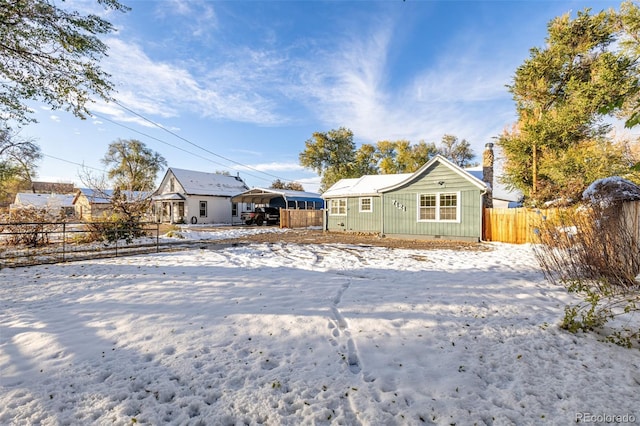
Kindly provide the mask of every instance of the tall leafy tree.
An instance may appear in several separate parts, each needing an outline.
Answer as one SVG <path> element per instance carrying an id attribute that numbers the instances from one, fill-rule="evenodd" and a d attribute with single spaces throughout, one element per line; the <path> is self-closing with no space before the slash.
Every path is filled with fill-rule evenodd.
<path id="1" fill-rule="evenodd" d="M 275 179 L 270 186 L 271 189 L 280 189 L 298 191 L 304 191 L 303 185 L 297 182 L 284 182 L 279 179 Z"/>
<path id="2" fill-rule="evenodd" d="M 438 151 L 435 144 L 422 141 L 417 144 L 413 145 L 407 140 L 400 140 L 396 141 L 381 141 L 376 144 L 376 153 L 379 163 L 379 169 L 382 174 L 413 173 L 432 158 Z"/>
<path id="3" fill-rule="evenodd" d="M 3 0 L 0 9 L 0 119 L 6 122 L 13 120 L 22 125 L 33 120 L 25 100 L 42 100 L 54 108 L 64 108 L 82 119 L 88 114 L 86 106 L 93 95 L 108 100 L 113 87 L 108 80 L 110 76 L 99 67 L 99 60 L 107 53 L 107 46 L 100 40 L 100 36 L 111 32 L 115 29 L 108 21 L 94 14 L 83 15 L 76 11 L 65 9 L 62 4 L 49 0 Z M 106 9 L 124 12 L 129 9 L 115 0 L 96 0 Z"/>
<path id="4" fill-rule="evenodd" d="M 469 142 L 465 139 L 460 140 L 456 135 L 445 134 L 442 139 L 439 148 L 437 149 L 437 153 L 450 160 L 455 164 L 461 167 L 467 167 L 473 165 L 471 161 L 475 156 Z"/>
<path id="5" fill-rule="evenodd" d="M 342 178 L 355 177 L 356 173 L 353 166 L 355 158 L 355 144 L 353 140 L 353 132 L 346 128 L 343 127 L 325 132 L 314 132 L 311 138 L 306 141 L 304 151 L 299 154 L 299 161 L 302 166 L 310 168 L 318 173 L 321 177 L 321 191 L 325 190 Z"/>
<path id="6" fill-rule="evenodd" d="M 36 170 L 37 162 L 43 157 L 39 146 L 31 139 L 22 139 L 16 134 L 5 128 L 0 130 L 0 201 L 8 202 L 12 200 L 16 192 L 22 189 L 30 188 L 32 180 L 36 175 Z"/>
<path id="7" fill-rule="evenodd" d="M 640 57 L 640 8 L 632 1 L 626 1 L 620 5 L 620 11 L 616 22 L 618 31 L 620 35 L 619 42 L 620 46 L 630 55 L 637 58 Z M 632 91 L 609 105 L 609 110 L 622 107 L 622 116 L 626 118 L 625 126 L 630 128 L 635 126 L 640 125 L 640 88 L 636 88 L 636 90 Z M 637 74 L 640 74 L 640 64 L 636 63 L 636 68 Z"/>
<path id="8" fill-rule="evenodd" d="M 636 58 L 613 46 L 616 39 L 616 24 L 618 16 L 614 11 L 604 11 L 592 15 L 588 9 L 578 13 L 574 20 L 569 14 L 553 19 L 548 26 L 547 45 L 543 48 L 530 49 L 530 56 L 516 71 L 513 81 L 509 88 L 516 102 L 518 122 L 511 130 L 507 130 L 500 136 L 498 144 L 502 149 L 505 159 L 504 171 L 506 184 L 519 189 L 534 203 L 546 201 L 553 195 L 561 194 L 564 189 L 550 170 L 544 167 L 554 162 L 547 162 L 545 157 L 561 157 L 562 152 L 588 146 L 585 142 L 602 139 L 610 129 L 603 119 L 607 107 L 634 94 L 638 87 Z"/>
<path id="9" fill-rule="evenodd" d="M 110 144 L 106 153 L 102 161 L 108 168 L 108 178 L 113 180 L 117 189 L 132 191 L 149 191 L 153 189 L 158 172 L 162 171 L 167 166 L 167 162 L 162 155 L 147 148 L 145 144 L 135 139 L 126 140 L 118 139 Z"/>
<path id="10" fill-rule="evenodd" d="M 377 162 L 376 151 L 377 153 L 376 147 L 370 144 L 362 144 L 355 154 L 355 160 L 353 166 L 353 175 L 358 176 L 377 174 L 379 173 L 379 168 Z"/>

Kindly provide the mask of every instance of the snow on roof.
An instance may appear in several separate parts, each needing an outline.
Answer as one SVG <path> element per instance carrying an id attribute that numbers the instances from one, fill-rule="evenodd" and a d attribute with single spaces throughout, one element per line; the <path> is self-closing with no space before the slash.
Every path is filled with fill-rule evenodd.
<path id="1" fill-rule="evenodd" d="M 220 174 L 187 170 L 184 169 L 170 168 L 170 170 L 183 188 L 186 194 L 195 195 L 233 196 L 249 189 L 245 183 L 239 177 Z"/>
<path id="2" fill-rule="evenodd" d="M 96 190 L 88 188 L 79 188 L 80 193 L 86 196 L 90 201 L 95 204 L 107 204 L 111 203 L 111 197 L 113 196 L 114 190 L 110 189 L 104 190 Z M 139 200 L 147 198 L 151 193 L 143 191 L 121 191 L 124 193 L 128 200 Z"/>
<path id="3" fill-rule="evenodd" d="M 380 175 L 365 175 L 360 178 L 350 179 L 342 179 L 332 186 L 323 194 L 323 198 L 342 196 L 352 196 L 373 195 L 391 190 L 396 186 L 407 182 L 420 174 L 437 161 L 463 176 L 471 182 L 480 187 L 486 188 L 486 184 L 479 178 L 449 161 L 444 157 L 437 155 L 415 172 L 411 173 Z"/>
<path id="4" fill-rule="evenodd" d="M 359 178 L 342 179 L 334 184 L 326 191 L 322 195 L 323 198 L 341 196 L 374 195 L 380 189 L 398 184 L 412 176 L 412 173 L 406 173 L 404 174 L 370 175 L 366 175 Z"/>
<path id="5" fill-rule="evenodd" d="M 17 193 L 15 200 L 15 205 L 23 207 L 69 207 L 73 206 L 74 194 L 58 194 L 54 193 L 48 194 L 24 193 Z"/>

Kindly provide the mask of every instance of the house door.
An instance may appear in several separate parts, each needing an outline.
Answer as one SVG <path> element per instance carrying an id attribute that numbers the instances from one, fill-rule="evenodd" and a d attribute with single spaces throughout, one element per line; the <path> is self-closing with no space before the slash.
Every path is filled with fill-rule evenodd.
<path id="1" fill-rule="evenodd" d="M 185 208 L 184 207 L 184 202 L 177 202 L 176 205 L 174 209 L 175 217 L 173 218 L 175 222 L 179 223 L 183 223 L 184 221 L 184 212 Z"/>

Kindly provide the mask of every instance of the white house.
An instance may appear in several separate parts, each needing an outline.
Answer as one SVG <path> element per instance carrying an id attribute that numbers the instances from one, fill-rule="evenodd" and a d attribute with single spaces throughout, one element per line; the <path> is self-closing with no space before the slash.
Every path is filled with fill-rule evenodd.
<path id="1" fill-rule="evenodd" d="M 230 198 L 249 189 L 243 180 L 238 176 L 232 176 L 216 173 L 210 173 L 173 168 L 169 168 L 153 196 L 155 217 L 158 222 L 204 224 L 241 224 L 240 215 L 242 211 L 250 210 L 252 206 L 246 203 L 233 203 Z"/>

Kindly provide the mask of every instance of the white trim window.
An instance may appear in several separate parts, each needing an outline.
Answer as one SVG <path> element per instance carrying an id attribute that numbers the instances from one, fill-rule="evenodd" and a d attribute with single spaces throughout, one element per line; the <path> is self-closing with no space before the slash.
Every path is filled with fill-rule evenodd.
<path id="1" fill-rule="evenodd" d="M 460 192 L 454 192 L 452 193 L 438 193 L 418 194 L 418 208 L 417 217 L 419 222 L 460 222 Z"/>
<path id="2" fill-rule="evenodd" d="M 207 209 L 208 211 L 207 201 L 200 201 L 199 204 L 199 213 L 200 217 L 207 217 Z"/>
<path id="3" fill-rule="evenodd" d="M 343 216 L 347 214 L 347 199 L 329 199 L 329 215 L 335 216 L 339 215 Z"/>
<path id="4" fill-rule="evenodd" d="M 373 212 L 373 205 L 372 198 L 370 197 L 363 197 L 359 199 L 359 212 Z"/>

